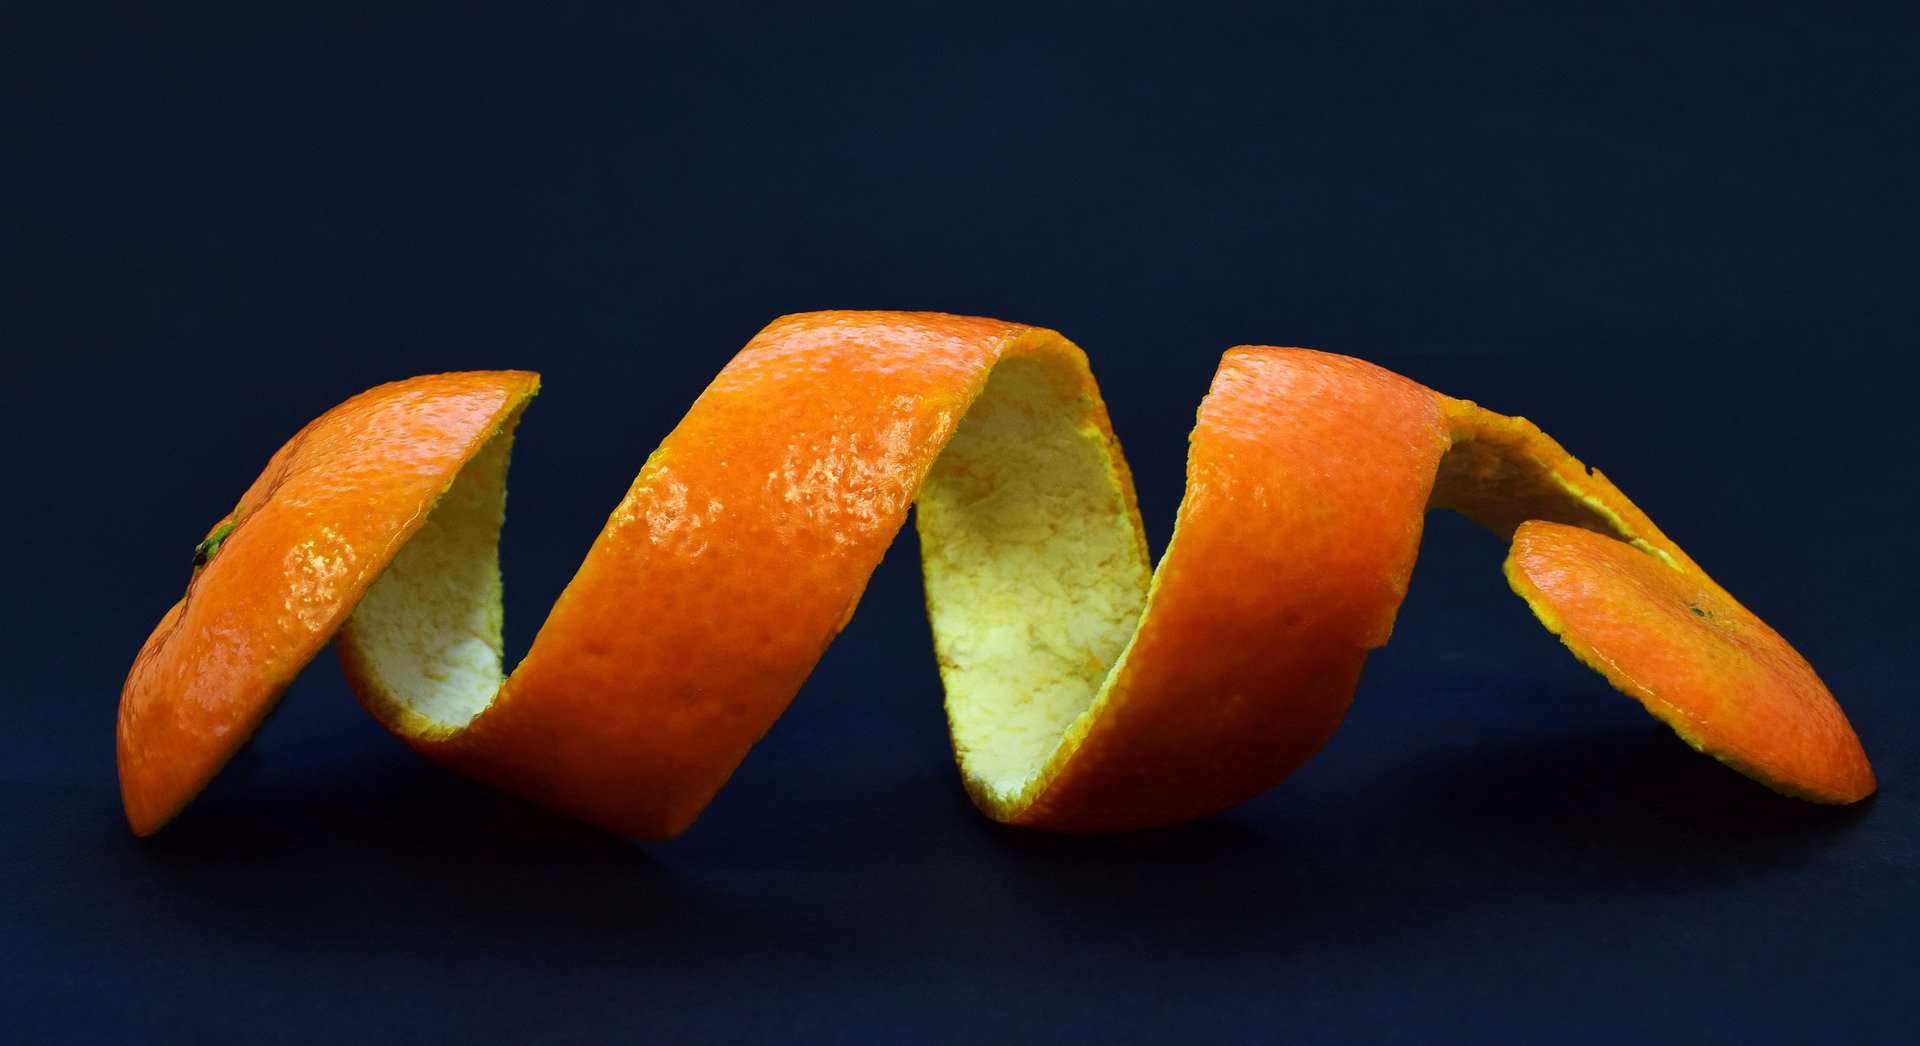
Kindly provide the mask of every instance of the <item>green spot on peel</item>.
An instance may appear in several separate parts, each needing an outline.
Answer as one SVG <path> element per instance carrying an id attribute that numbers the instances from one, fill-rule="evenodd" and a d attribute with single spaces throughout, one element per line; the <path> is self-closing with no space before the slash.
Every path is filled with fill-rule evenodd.
<path id="1" fill-rule="evenodd" d="M 196 572 L 203 568 L 219 550 L 226 539 L 237 526 L 236 522 L 230 521 L 220 525 L 209 536 L 196 546 L 193 559 L 193 566 Z"/>

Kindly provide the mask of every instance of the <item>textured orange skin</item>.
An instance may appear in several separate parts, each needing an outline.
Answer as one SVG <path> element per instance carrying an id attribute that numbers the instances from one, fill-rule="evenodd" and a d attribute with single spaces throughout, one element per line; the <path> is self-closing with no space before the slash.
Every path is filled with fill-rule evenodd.
<path id="1" fill-rule="evenodd" d="M 384 385 L 354 397 L 309 424 L 280 449 L 223 523 L 238 524 L 140 649 L 123 689 L 115 737 L 124 808 L 136 834 L 156 831 L 200 791 L 257 728 L 297 672 L 319 652 L 472 454 L 537 388 L 537 376 L 522 372 L 485 372 L 424 377 Z"/>
<path id="2" fill-rule="evenodd" d="M 730 362 L 648 460 L 494 704 L 463 732 L 446 741 L 412 740 L 417 748 L 446 765 L 618 833 L 647 840 L 670 837 L 688 826 L 789 702 L 851 613 L 873 569 L 905 519 L 919 484 L 1006 346 L 1028 328 L 992 320 L 925 314 L 823 313 L 776 320 Z"/>
<path id="3" fill-rule="evenodd" d="M 1810 666 L 1782 637 L 1704 576 L 1687 574 L 1616 540 L 1564 525 L 1535 521 L 1519 526 L 1505 567 L 1511 583 L 1576 656 L 1677 731 L 1692 746 L 1785 793 L 1818 802 L 1849 803 L 1869 796 L 1877 787 L 1868 760 L 1843 712 Z"/>
<path id="4" fill-rule="evenodd" d="M 1522 537 L 1508 566 L 1516 588 L 1577 653 L 1703 748 L 1786 791 L 1837 802 L 1866 793 L 1833 752 L 1857 742 L 1830 696 L 1787 645 L 1753 617 L 1745 653 L 1768 670 L 1718 677 L 1720 648 L 1672 625 L 1671 574 L 1713 585 L 1626 497 L 1523 420 L 1493 414 L 1357 360 L 1305 350 L 1243 347 L 1225 356 L 1192 437 L 1186 499 L 1135 640 L 1083 736 L 1072 734 L 1043 773 L 1044 789 L 1005 819 L 1051 830 L 1116 830 L 1165 824 L 1222 810 L 1281 780 L 1322 745 L 1343 717 L 1369 649 L 1385 643 L 1407 584 L 1430 500 Z M 664 839 L 687 827 L 785 707 L 850 613 L 928 471 L 998 360 L 1019 353 L 1055 354 L 1074 366 L 1098 431 L 1114 439 L 1082 353 L 1055 333 L 998 321 L 935 314 L 817 313 L 776 320 L 724 369 L 642 470 L 493 705 L 451 736 L 411 729 L 391 716 L 349 630 L 340 635 L 341 662 L 370 711 L 433 760 L 624 835 Z M 124 798 L 134 830 L 151 833 L 197 793 L 262 719 L 279 692 L 336 629 L 466 462 L 522 407 L 538 383 L 530 373 L 440 375 L 380 387 L 328 412 L 281 450 L 232 515 L 241 525 L 140 652 L 123 697 L 119 736 Z M 1666 668 L 1651 700 L 1613 669 L 1644 663 Z M 1537 516 L 1612 532 L 1641 545 L 1524 520 Z M 1129 511 L 1132 486 L 1117 462 Z"/>
<path id="5" fill-rule="evenodd" d="M 1168 824 L 1224 809 L 1276 785 L 1322 746 L 1345 715 L 1369 650 L 1386 643 L 1416 557 L 1428 495 L 1447 436 L 1432 395 L 1415 383 L 1362 361 L 1307 350 L 1243 347 L 1227 353 L 1204 402 L 1190 443 L 1187 491 L 1140 630 L 1101 717 L 1046 791 L 1015 823 L 1064 830 L 1117 830 Z"/>

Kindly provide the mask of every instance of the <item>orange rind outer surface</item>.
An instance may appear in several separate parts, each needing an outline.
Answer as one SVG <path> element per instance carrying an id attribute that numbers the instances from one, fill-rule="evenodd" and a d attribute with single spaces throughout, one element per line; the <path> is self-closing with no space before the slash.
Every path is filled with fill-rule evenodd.
<path id="1" fill-rule="evenodd" d="M 1607 477 L 1585 465 L 1527 419 L 1497 414 L 1471 402 L 1439 396 L 1453 442 L 1436 485 L 1435 505 L 1455 509 L 1513 540 L 1504 568 L 1511 587 L 1576 657 L 1644 707 L 1694 748 L 1783 794 L 1824 803 L 1852 803 L 1872 794 L 1877 784 L 1862 746 L 1836 699 L 1795 648 L 1721 586 Z"/>
<path id="2" fill-rule="evenodd" d="M 1108 690 L 1057 754 L 1046 790 L 1012 822 L 1057 830 L 1099 831 L 1164 825 L 1225 809 L 1269 788 L 1293 772 L 1328 740 L 1348 708 L 1368 651 L 1386 643 L 1415 561 L 1434 469 L 1447 440 L 1435 402 L 1424 387 L 1363 361 L 1307 350 L 1249 346 L 1227 352 L 1201 408 L 1190 443 L 1186 493 L 1135 639 L 1114 671 Z"/>
<path id="3" fill-rule="evenodd" d="M 1669 726 L 1692 747 L 1785 794 L 1821 803 L 1846 804 L 1865 798 L 1876 790 L 1875 776 L 1848 719 L 1810 665 L 1779 634 L 1701 575 L 1680 570 L 1619 541 L 1566 525 L 1534 521 L 1519 526 L 1504 567 L 1511 586 L 1576 657 Z"/>
<path id="4" fill-rule="evenodd" d="M 1023 337 L 1057 339 L 1008 322 L 927 314 L 827 313 L 776 320 L 727 365 L 655 451 L 612 514 L 520 664 L 490 707 L 454 736 L 410 736 L 413 746 L 444 765 L 620 834 L 641 839 L 671 838 L 689 826 L 789 702 L 853 611 L 869 576 L 906 517 L 919 483 L 1006 347 Z M 357 689 L 379 700 L 379 684 L 361 669 L 348 643 L 343 660 Z"/>
<path id="5" fill-rule="evenodd" d="M 136 834 L 155 832 L 203 789 L 262 722 L 292 679 L 324 646 L 468 460 L 538 389 L 537 375 L 505 370 L 429 376 L 383 385 L 354 397 L 307 425 L 280 449 L 234 508 L 210 533 L 232 525 L 213 556 L 193 575 L 184 598 L 166 613 L 139 651 L 124 684 L 116 728 L 117 759 L 125 813 Z"/>

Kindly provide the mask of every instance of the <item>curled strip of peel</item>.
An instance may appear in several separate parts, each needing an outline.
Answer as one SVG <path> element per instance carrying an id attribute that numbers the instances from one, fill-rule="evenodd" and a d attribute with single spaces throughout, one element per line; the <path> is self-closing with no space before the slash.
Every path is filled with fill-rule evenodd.
<path id="1" fill-rule="evenodd" d="M 942 314 L 822 313 L 783 318 L 762 331 L 718 376 L 639 472 L 514 673 L 503 678 L 498 543 L 512 431 L 539 382 L 528 372 L 481 372 L 421 377 L 372 389 L 313 421 L 280 450 L 214 534 L 186 592 L 140 650 L 123 692 L 117 735 L 123 797 L 135 832 L 154 832 L 196 795 L 259 724 L 290 680 L 331 638 L 362 703 L 390 730 L 434 761 L 624 835 L 665 839 L 687 828 L 787 704 L 850 615 L 873 568 L 917 502 L 927 599 L 957 757 L 968 793 L 990 818 L 1038 828 L 1087 831 L 1152 827 L 1216 812 L 1277 784 L 1322 746 L 1343 717 L 1369 650 L 1386 642 L 1414 562 L 1428 505 L 1455 509 L 1513 539 L 1505 570 L 1514 588 L 1576 655 L 1698 748 L 1780 791 L 1822 802 L 1854 802 L 1875 788 L 1867 761 L 1839 706 L 1794 649 L 1717 585 L 1617 489 L 1523 419 L 1500 416 L 1355 359 L 1304 350 L 1248 347 L 1228 351 L 1198 414 L 1175 533 L 1157 569 L 1149 562 L 1129 475 L 1083 353 L 1054 331 Z"/>

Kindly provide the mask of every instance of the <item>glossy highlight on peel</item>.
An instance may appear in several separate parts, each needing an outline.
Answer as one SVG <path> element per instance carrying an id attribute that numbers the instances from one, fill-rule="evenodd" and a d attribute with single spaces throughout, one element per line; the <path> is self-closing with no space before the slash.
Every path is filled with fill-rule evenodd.
<path id="1" fill-rule="evenodd" d="M 148 835 L 180 812 L 253 732 L 295 674 L 331 639 L 359 700 L 388 729 L 435 762 L 622 835 L 666 839 L 690 825 L 789 702 L 854 609 L 871 572 L 916 503 L 928 610 L 960 775 L 978 808 L 1000 822 L 1065 832 L 1143 829 L 1216 813 L 1276 785 L 1317 751 L 1341 722 L 1370 649 L 1385 644 L 1410 579 L 1428 507 L 1452 508 L 1513 540 L 1505 571 L 1513 588 L 1576 656 L 1703 752 L 1787 795 L 1847 803 L 1874 791 L 1872 770 L 1840 707 L 1791 646 L 1719 587 L 1619 490 L 1525 420 L 1496 414 L 1356 359 L 1302 349 L 1239 347 L 1226 353 L 1198 413 L 1174 535 L 1157 567 L 1149 561 L 1130 476 L 1083 352 L 1056 332 L 993 320 L 926 313 L 826 312 L 777 319 L 728 364 L 641 468 L 515 671 L 503 672 L 498 548 L 512 435 L 539 382 L 525 371 L 431 375 L 378 387 L 344 403 L 296 433 L 201 547 L 185 598 L 166 613 L 137 656 L 122 693 L 117 739 L 123 798 L 132 829 Z"/>

